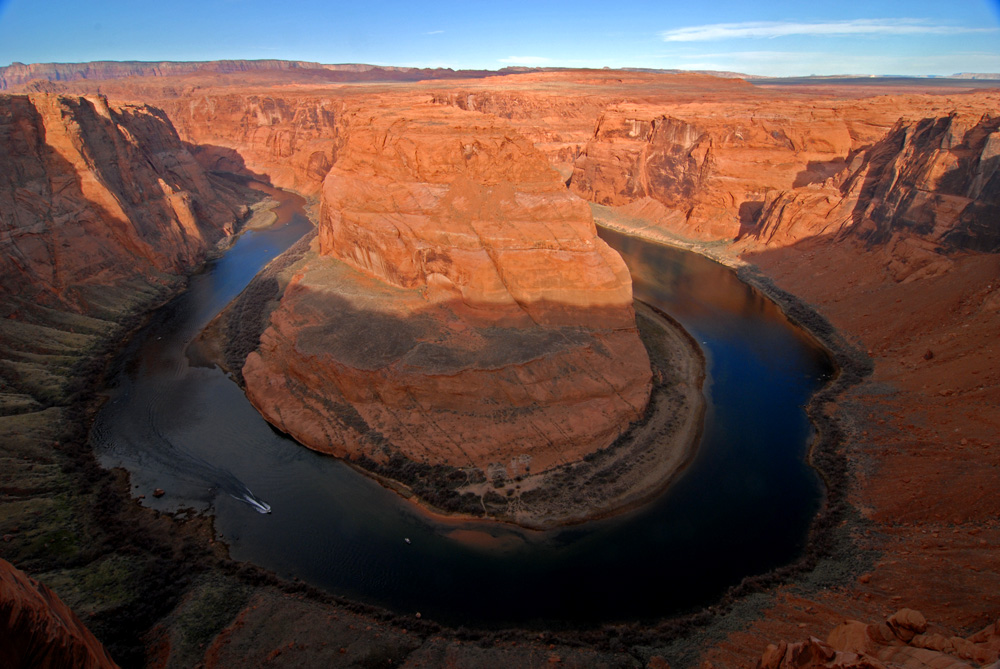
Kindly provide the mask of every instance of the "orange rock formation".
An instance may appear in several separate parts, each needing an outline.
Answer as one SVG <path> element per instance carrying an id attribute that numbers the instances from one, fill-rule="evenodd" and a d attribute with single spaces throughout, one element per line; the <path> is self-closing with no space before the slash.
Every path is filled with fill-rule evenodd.
<path id="1" fill-rule="evenodd" d="M 806 641 L 790 643 L 783 641 L 768 646 L 757 665 L 761 669 L 802 669 L 824 667 L 831 669 L 874 667 L 950 667 L 954 668 L 995 664 L 1000 650 L 1000 619 L 969 637 L 948 636 L 933 628 L 919 611 L 903 608 L 876 625 L 852 620 L 839 625 L 830 632 L 825 642 L 814 637 Z"/>
<path id="2" fill-rule="evenodd" d="M 911 253 L 922 256 L 926 271 L 944 271 L 950 262 L 939 251 L 944 248 L 994 252 L 1000 249 L 1000 232 L 995 223 L 1000 213 L 1000 117 L 965 114 L 908 122 L 900 121 L 883 139 L 851 156 L 850 166 L 825 182 L 789 191 L 772 191 L 764 201 L 761 219 L 751 235 L 769 245 L 786 245 L 809 237 L 854 235 L 872 245 L 883 245 L 891 240 L 911 246 Z"/>
<path id="3" fill-rule="evenodd" d="M 635 328 L 629 276 L 622 260 L 598 238 L 587 204 L 568 193 L 541 153 L 509 127 L 460 110 L 427 105 L 401 115 L 358 113 L 349 120 L 346 140 L 324 184 L 318 248 L 286 292 L 257 353 L 250 355 L 243 371 L 249 397 L 271 422 L 317 450 L 384 463 L 397 454 L 411 461 L 483 470 L 500 468 L 507 477 L 575 461 L 605 446 L 641 415 L 650 393 L 650 363 Z"/>
<path id="4" fill-rule="evenodd" d="M 982 97 L 948 106 L 931 96 L 908 99 L 878 99 L 850 106 L 842 101 L 811 101 L 808 105 L 793 101 L 706 102 L 674 105 L 615 105 L 598 119 L 596 132 L 575 165 L 571 183 L 572 191 L 595 203 L 625 208 L 628 212 L 650 218 L 675 234 L 699 240 L 736 239 L 752 229 L 763 206 L 778 192 L 822 183 L 848 167 L 848 160 L 884 137 L 903 113 L 916 122 L 924 113 L 934 115 L 963 109 L 973 124 L 982 113 Z"/>
<path id="5" fill-rule="evenodd" d="M 250 175 L 267 180 L 278 187 L 294 190 L 308 196 L 318 196 L 324 178 L 337 157 L 338 135 L 337 119 L 343 104 L 326 96 L 304 95 L 287 98 L 263 92 L 259 94 L 227 93 L 222 95 L 189 99 L 159 101 L 186 140 L 194 145 L 193 151 L 199 162 L 208 170 Z"/>
<path id="6" fill-rule="evenodd" d="M 228 181 L 206 174 L 181 143 L 168 119 L 158 110 L 146 106 L 110 105 L 101 97 L 76 98 L 46 95 L 0 96 L 0 296 L 5 299 L 38 299 L 42 304 L 65 306 L 85 312 L 97 289 L 138 277 L 154 277 L 159 273 L 182 273 L 203 258 L 208 248 L 233 230 L 247 209 L 244 199 Z"/>

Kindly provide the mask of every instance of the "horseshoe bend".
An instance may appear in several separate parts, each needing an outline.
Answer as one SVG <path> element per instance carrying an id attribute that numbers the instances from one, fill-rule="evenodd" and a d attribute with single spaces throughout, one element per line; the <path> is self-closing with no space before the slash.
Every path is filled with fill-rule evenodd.
<path id="1" fill-rule="evenodd" d="M 348 458 L 388 479 L 398 480 L 411 464 L 428 466 L 436 479 L 413 480 L 440 505 L 538 527 L 598 515 L 656 490 L 686 458 L 700 423 L 700 370 L 692 342 L 673 334 L 668 350 L 684 363 L 669 375 L 682 377 L 687 392 L 664 389 L 659 400 L 673 402 L 670 418 L 680 443 L 673 445 L 664 425 L 657 444 L 619 444 L 640 467 L 655 467 L 658 477 L 640 477 L 650 491 L 587 483 L 601 470 L 592 460 L 646 414 L 653 374 L 634 319 L 630 277 L 622 260 L 598 236 L 586 202 L 569 193 L 542 153 L 509 127 L 454 108 L 427 105 L 347 123 L 336 162 L 323 183 L 317 239 L 298 263 L 257 349 L 250 353 L 242 370 L 248 396 L 269 421 L 313 449 Z M 564 500 L 545 483 L 557 472 Z M 579 503 L 578 486 L 585 487 L 594 507 Z M 614 456 L 616 466 L 624 468 L 624 456 Z M 654 419 L 661 422 L 669 416 L 661 409 Z"/>
<path id="2" fill-rule="evenodd" d="M 89 665 L 380 664 L 495 666 L 570 663 L 581 666 L 878 666 L 996 663 L 1000 599 L 995 567 L 997 394 L 999 92 L 963 81 L 758 81 L 697 74 L 591 70 L 462 73 L 262 61 L 209 64 L 11 65 L 0 77 L 0 227 L 3 457 L 0 558 L 7 577 L 0 598 L 21 640 L 10 648 Z M 206 451 L 192 454 L 179 445 L 195 419 L 245 397 L 268 423 L 310 449 L 342 459 L 416 505 L 363 508 L 383 493 L 360 483 L 355 523 L 378 525 L 359 542 L 421 561 L 418 535 L 379 536 L 413 513 L 445 546 L 497 562 L 540 547 L 538 566 L 562 550 L 570 580 L 594 525 L 637 514 L 698 463 L 704 426 L 722 417 L 715 391 L 793 358 L 792 350 L 740 359 L 738 340 L 771 337 L 748 319 L 743 330 L 702 331 L 686 324 L 722 309 L 743 315 L 768 308 L 794 338 L 834 359 L 834 379 L 810 387 L 790 372 L 775 388 L 798 383 L 808 390 L 794 464 L 763 480 L 737 450 L 719 455 L 731 468 L 710 471 L 677 536 L 723 512 L 710 503 L 736 481 L 764 496 L 793 487 L 796 467 L 823 478 L 791 553 L 773 564 L 730 575 L 679 619 L 655 602 L 626 622 L 600 617 L 588 628 L 473 630 L 439 622 L 408 599 L 390 614 L 361 595 L 342 599 L 234 558 L 256 522 L 292 523 L 251 478 L 254 444 L 238 444 L 229 463 L 213 458 L 233 425 L 199 437 Z M 255 243 L 263 229 L 284 235 L 285 252 L 250 250 L 223 278 L 222 312 L 168 300 L 209 280 L 229 245 Z M 732 267 L 724 276 L 663 267 L 600 228 L 687 249 Z M 128 375 L 148 368 L 169 376 L 187 368 L 207 392 L 144 392 Z M 311 218 L 295 236 L 275 186 L 300 195 Z M 634 299 L 664 294 L 665 286 L 695 297 L 676 313 Z M 156 458 L 123 469 L 95 443 L 112 443 Z M 594 559 L 624 572 L 640 561 L 623 545 Z M 563 591 L 566 600 L 609 597 L 592 584 Z M 220 519 L 245 494 L 234 531 Z M 352 527 L 328 528 L 348 554 Z M 794 525 L 779 503 L 766 525 Z M 696 561 L 728 566 L 709 545 Z M 167 405 L 182 418 L 149 425 Z M 720 443 L 747 438 L 739 427 L 727 427 Z M 169 319 L 185 308 L 197 316 L 181 327 Z M 284 449 L 274 469 L 301 459 Z M 767 547 L 746 543 L 747 563 Z M 747 412 L 749 398 L 733 415 L 754 426 Z M 259 472 L 264 490 L 281 472 Z M 134 400 L 139 421 L 118 411 Z M 726 280 L 749 292 L 720 293 Z"/>

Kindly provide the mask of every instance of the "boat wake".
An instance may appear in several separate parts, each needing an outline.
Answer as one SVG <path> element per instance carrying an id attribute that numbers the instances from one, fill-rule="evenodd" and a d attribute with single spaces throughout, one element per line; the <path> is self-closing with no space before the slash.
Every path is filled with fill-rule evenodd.
<path id="1" fill-rule="evenodd" d="M 254 496 L 252 492 L 247 489 L 246 493 L 240 496 L 230 493 L 230 496 L 249 505 L 260 514 L 270 514 L 272 511 L 271 506 L 266 502 Z"/>
<path id="2" fill-rule="evenodd" d="M 246 504 L 261 514 L 269 514 L 273 511 L 269 504 L 255 495 L 247 485 L 226 468 L 216 466 L 180 445 L 161 430 L 160 423 L 152 401 L 143 413 L 118 411 L 113 407 L 106 407 L 92 429 L 91 438 L 98 452 L 114 456 L 117 461 L 110 466 L 120 466 L 127 461 L 134 476 L 142 470 L 156 472 L 155 487 L 176 488 L 180 482 L 188 483 L 188 495 L 192 492 L 191 486 L 208 491 L 209 495 L 205 502 L 211 504 L 211 496 L 222 493 Z M 144 416 L 144 420 L 135 420 L 135 414 Z M 201 499 L 202 495 L 195 492 L 195 498 Z M 166 480 L 173 479 L 173 486 Z"/>

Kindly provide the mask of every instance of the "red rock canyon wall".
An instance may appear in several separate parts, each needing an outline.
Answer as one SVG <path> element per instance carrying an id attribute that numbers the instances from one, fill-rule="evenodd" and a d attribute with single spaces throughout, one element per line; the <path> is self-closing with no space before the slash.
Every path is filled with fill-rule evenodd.
<path id="1" fill-rule="evenodd" d="M 180 141 L 165 114 L 147 106 L 110 105 L 100 97 L 80 98 L 44 95 L 0 96 L 0 292 L 7 298 L 36 296 L 42 304 L 67 306 L 85 312 L 90 289 L 139 276 L 151 277 L 160 272 L 182 273 L 203 258 L 208 247 L 232 232 L 248 207 L 229 183 L 207 175 Z"/>

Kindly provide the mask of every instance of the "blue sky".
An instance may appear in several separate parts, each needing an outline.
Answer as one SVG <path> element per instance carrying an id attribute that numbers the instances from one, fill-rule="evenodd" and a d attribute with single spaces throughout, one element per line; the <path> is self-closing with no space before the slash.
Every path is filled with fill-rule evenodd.
<path id="1" fill-rule="evenodd" d="M 193 60 L 273 58 L 338 63 L 354 62 L 406 66 L 498 69 L 510 65 L 589 67 L 635 67 L 726 70 L 777 76 L 839 74 L 950 74 L 958 72 L 1000 72 L 1000 0 L 909 1 L 851 0 L 800 2 L 670 2 L 546 1 L 378 2 L 211 0 L 167 2 L 129 1 L 0 0 L 0 66 L 15 62 L 77 62 L 93 60 Z"/>

